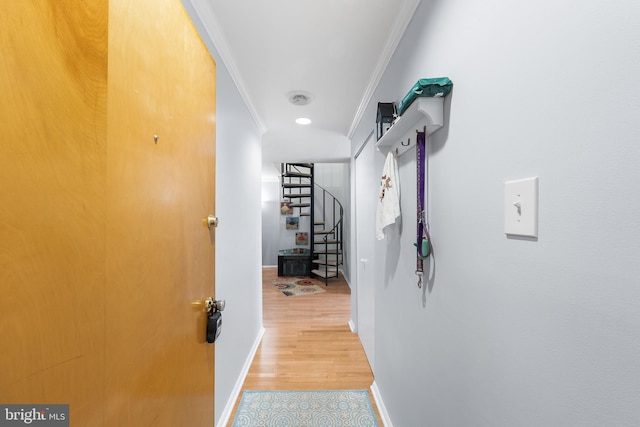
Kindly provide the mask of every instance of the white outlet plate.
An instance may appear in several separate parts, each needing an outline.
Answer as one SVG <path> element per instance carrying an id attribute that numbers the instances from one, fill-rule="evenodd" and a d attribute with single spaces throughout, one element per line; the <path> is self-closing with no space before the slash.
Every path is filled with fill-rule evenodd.
<path id="1" fill-rule="evenodd" d="M 538 237 L 538 177 L 505 182 L 505 197 L 504 202 L 505 224 L 505 234 L 510 235 L 533 237 Z"/>

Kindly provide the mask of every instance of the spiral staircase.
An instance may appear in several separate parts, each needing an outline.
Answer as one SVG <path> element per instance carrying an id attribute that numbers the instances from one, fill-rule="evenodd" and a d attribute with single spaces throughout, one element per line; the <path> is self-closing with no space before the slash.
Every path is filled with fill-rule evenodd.
<path id="1" fill-rule="evenodd" d="M 302 217 L 310 217 L 308 234 L 309 238 L 309 248 L 308 255 L 302 257 L 308 268 L 305 269 L 310 277 L 322 278 L 327 286 L 330 279 L 338 277 L 340 267 L 343 263 L 343 223 L 344 211 L 342 205 L 337 198 L 323 187 L 314 182 L 314 163 L 282 163 L 281 171 L 282 200 L 289 202 L 289 208 Z"/>

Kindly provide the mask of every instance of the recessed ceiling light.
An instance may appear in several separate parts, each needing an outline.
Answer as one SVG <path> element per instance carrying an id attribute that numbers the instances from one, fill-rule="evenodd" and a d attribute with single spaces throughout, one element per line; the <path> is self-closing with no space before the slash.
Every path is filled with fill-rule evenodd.
<path id="1" fill-rule="evenodd" d="M 303 125 L 307 125 L 311 123 L 311 120 L 307 118 L 298 118 L 294 121 L 298 124 Z"/>

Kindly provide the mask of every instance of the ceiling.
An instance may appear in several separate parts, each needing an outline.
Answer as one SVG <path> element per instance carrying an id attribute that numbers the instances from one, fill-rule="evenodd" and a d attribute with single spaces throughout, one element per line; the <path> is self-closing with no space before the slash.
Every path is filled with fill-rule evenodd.
<path id="1" fill-rule="evenodd" d="M 190 0 L 192 5 L 236 84 L 262 134 L 264 162 L 302 161 L 317 162 L 348 161 L 350 154 L 349 140 L 420 0 Z M 292 93 L 303 93 L 311 100 L 306 106 L 293 105 L 288 99 Z M 310 118 L 312 123 L 305 126 L 294 123 L 298 117 Z"/>

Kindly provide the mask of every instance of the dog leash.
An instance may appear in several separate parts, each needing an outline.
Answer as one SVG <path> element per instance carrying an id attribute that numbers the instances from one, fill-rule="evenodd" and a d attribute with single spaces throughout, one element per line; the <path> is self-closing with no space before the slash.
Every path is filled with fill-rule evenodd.
<path id="1" fill-rule="evenodd" d="M 424 260 L 428 258 L 430 254 L 430 241 L 427 220 L 426 222 L 425 183 L 426 143 L 426 128 L 423 132 L 417 131 L 416 152 L 417 208 L 417 236 L 415 245 L 416 247 L 416 271 L 415 273 L 418 277 L 417 287 L 422 288 L 422 281 L 424 273 Z"/>

